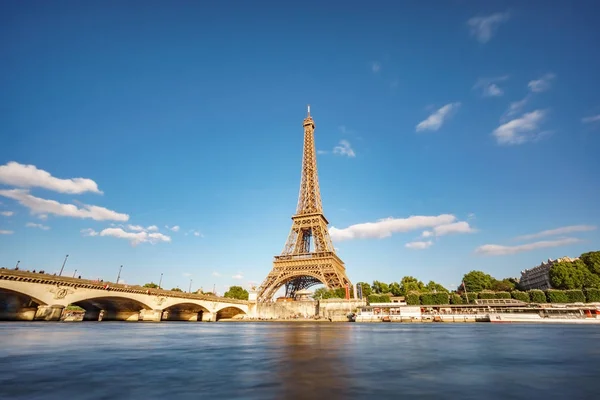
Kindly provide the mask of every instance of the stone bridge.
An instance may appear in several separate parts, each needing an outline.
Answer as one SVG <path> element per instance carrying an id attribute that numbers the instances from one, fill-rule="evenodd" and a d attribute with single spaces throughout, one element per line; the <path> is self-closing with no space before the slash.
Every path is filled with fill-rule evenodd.
<path id="1" fill-rule="evenodd" d="M 0 269 L 0 320 L 35 320 L 58 321 L 68 305 L 77 305 L 85 310 L 84 320 L 93 321 L 103 320 L 124 321 L 162 321 L 166 320 L 185 321 L 217 321 L 221 319 L 228 319 L 241 315 L 249 314 L 252 305 L 247 301 L 238 300 L 202 294 L 194 294 L 146 288 L 134 286 L 87 280 L 14 270 Z"/>

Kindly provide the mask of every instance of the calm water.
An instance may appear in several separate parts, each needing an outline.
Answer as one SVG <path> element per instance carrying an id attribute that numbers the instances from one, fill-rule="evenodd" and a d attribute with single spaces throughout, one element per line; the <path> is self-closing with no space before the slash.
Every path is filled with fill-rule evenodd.
<path id="1" fill-rule="evenodd" d="M 0 323 L 0 399 L 199 399 L 203 398 L 250 399 L 321 399 L 406 398 L 413 395 L 421 399 L 455 398 L 460 399 L 595 399 L 600 391 L 600 326 L 580 326 L 399 324 L 216 323 L 105 323 Z"/>

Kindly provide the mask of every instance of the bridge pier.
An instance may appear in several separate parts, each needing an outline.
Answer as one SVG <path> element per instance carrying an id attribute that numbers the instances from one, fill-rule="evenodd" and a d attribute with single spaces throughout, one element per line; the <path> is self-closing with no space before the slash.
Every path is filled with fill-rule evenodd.
<path id="1" fill-rule="evenodd" d="M 205 313 L 202 311 L 198 312 L 182 311 L 172 311 L 171 310 L 163 312 L 163 320 L 168 321 L 188 321 L 192 322 L 203 321 L 202 317 Z"/>
<path id="2" fill-rule="evenodd" d="M 123 311 L 107 310 L 103 310 L 101 321 L 140 321 L 140 311 Z"/>
<path id="3" fill-rule="evenodd" d="M 84 313 L 83 321 L 99 321 L 99 319 L 101 311 L 100 309 L 93 309 L 91 310 L 85 310 L 85 315 Z"/>
<path id="4" fill-rule="evenodd" d="M 160 322 L 162 319 L 163 314 L 162 310 L 141 310 L 140 315 L 140 320 L 143 321 Z"/>
<path id="5" fill-rule="evenodd" d="M 59 321 L 65 306 L 61 305 L 40 305 L 37 309 L 35 315 L 33 319 L 35 320 L 50 321 Z"/>
<path id="6" fill-rule="evenodd" d="M 204 322 L 216 322 L 216 318 L 217 314 L 216 312 L 211 313 L 209 312 L 203 312 L 201 316 L 201 321 Z"/>

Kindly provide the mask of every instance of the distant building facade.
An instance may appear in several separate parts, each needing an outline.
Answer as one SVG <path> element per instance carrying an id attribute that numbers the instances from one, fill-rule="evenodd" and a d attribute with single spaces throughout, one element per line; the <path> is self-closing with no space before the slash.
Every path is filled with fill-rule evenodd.
<path id="1" fill-rule="evenodd" d="M 551 268 L 555 263 L 564 262 L 573 262 L 579 258 L 562 257 L 555 260 L 549 259 L 545 262 L 542 262 L 540 265 L 530 269 L 527 269 L 521 272 L 521 277 L 519 281 L 520 286 L 524 290 L 538 289 L 543 290 L 552 289 L 549 278 L 549 272 Z"/>

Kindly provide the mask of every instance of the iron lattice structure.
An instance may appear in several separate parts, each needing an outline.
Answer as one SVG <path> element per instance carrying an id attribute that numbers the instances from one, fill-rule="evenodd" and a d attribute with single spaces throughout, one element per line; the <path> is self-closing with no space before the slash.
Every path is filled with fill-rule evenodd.
<path id="1" fill-rule="evenodd" d="M 350 281 L 346 275 L 344 263 L 336 254 L 327 228 L 328 222 L 323 213 L 318 177 L 314 139 L 315 124 L 311 116 L 309 106 L 307 117 L 303 120 L 304 136 L 302 171 L 299 197 L 296 213 L 292 218 L 292 226 L 282 253 L 274 258 L 272 270 L 261 285 L 258 294 L 258 302 L 270 301 L 279 288 L 284 285 L 286 289 L 286 297 L 293 297 L 296 292 L 321 283 L 330 289 L 340 288 L 351 285 Z"/>

